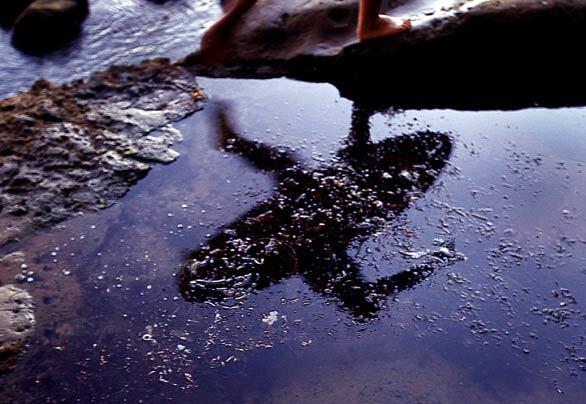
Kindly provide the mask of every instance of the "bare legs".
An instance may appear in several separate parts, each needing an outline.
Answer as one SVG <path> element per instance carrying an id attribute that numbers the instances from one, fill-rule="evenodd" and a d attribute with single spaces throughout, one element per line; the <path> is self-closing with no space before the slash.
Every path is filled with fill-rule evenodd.
<path id="1" fill-rule="evenodd" d="M 203 38 L 199 54 L 200 61 L 209 64 L 214 64 L 222 61 L 228 52 L 227 43 L 236 26 L 242 17 L 258 0 L 224 0 L 222 4 L 225 14 L 207 30 Z M 357 35 L 360 40 L 365 40 L 372 39 L 384 36 L 395 35 L 407 30 L 412 26 L 410 20 L 402 20 L 379 14 L 382 0 L 360 0 Z"/>
<path id="2" fill-rule="evenodd" d="M 388 16 L 379 14 L 381 6 L 382 0 L 360 0 L 357 34 L 360 41 L 386 36 L 395 35 L 407 30 L 411 27 L 411 22 L 407 19 L 405 20 L 393 18 Z"/>
<path id="3" fill-rule="evenodd" d="M 228 51 L 226 46 L 229 38 L 240 19 L 258 0 L 229 0 L 223 2 L 223 9 L 225 14 L 209 28 L 203 36 L 199 53 L 199 59 L 207 64 L 215 64 L 222 61 L 225 57 Z"/>
<path id="4" fill-rule="evenodd" d="M 211 33 L 219 33 L 222 31 L 232 31 L 234 27 L 245 13 L 258 1 L 256 0 L 227 0 L 222 3 L 222 7 L 225 14 L 207 31 L 206 36 Z"/>

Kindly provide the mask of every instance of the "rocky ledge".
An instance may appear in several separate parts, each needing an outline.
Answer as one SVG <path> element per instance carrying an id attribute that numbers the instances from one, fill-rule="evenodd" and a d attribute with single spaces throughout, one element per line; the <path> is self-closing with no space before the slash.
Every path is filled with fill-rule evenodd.
<path id="1" fill-rule="evenodd" d="M 35 324 L 34 307 L 33 300 L 30 294 L 24 290 L 11 285 L 0 286 L 0 374 L 10 371 L 14 366 L 18 357 L 25 346 L 27 338 L 32 334 Z"/>
<path id="2" fill-rule="evenodd" d="M 189 55 L 182 63 L 199 74 L 217 77 L 244 77 L 263 78 L 285 76 L 304 80 L 331 82 L 338 87 L 343 95 L 367 105 L 442 106 L 469 108 L 513 108 L 538 104 L 547 105 L 584 105 L 586 98 L 586 83 L 581 55 L 586 33 L 586 3 L 582 0 L 508 0 L 464 1 L 444 5 L 414 0 L 389 13 L 394 15 L 413 16 L 413 29 L 401 35 L 358 43 L 355 37 L 357 1 L 349 0 L 267 0 L 254 7 L 239 26 L 228 45 L 229 56 L 223 65 L 211 67 L 198 64 L 197 54 Z"/>
<path id="3" fill-rule="evenodd" d="M 0 246 L 34 226 L 56 223 L 77 213 L 107 207 L 127 192 L 130 186 L 146 174 L 153 163 L 170 163 L 179 155 L 170 147 L 182 137 L 170 124 L 203 107 L 203 97 L 192 75 L 163 59 L 145 61 L 135 66 L 117 66 L 93 75 L 87 81 L 77 81 L 68 85 L 56 85 L 44 80 L 37 81 L 28 92 L 0 101 Z"/>

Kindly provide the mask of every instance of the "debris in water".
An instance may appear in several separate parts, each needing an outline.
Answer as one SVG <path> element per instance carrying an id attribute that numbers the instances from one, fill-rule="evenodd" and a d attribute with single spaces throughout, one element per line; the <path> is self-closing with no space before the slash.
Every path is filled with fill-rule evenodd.
<path id="1" fill-rule="evenodd" d="M 271 311 L 268 315 L 264 315 L 262 319 L 263 322 L 269 326 L 272 326 L 277 320 L 278 322 L 278 311 Z"/>
<path id="2" fill-rule="evenodd" d="M 410 253 L 415 258 L 429 257 L 428 262 L 420 262 L 397 274 L 381 277 L 372 283 L 363 278 L 358 264 L 347 254 L 348 246 L 355 240 L 372 234 L 385 224 L 390 216 L 398 215 L 432 185 L 450 157 L 452 146 L 451 138 L 444 133 L 424 132 L 388 138 L 376 143 L 371 141 L 368 128 L 361 125 L 360 113 L 356 113 L 347 145 L 332 158 L 333 162 L 314 169 L 305 166 L 289 151 L 271 148 L 257 141 L 250 141 L 236 134 L 231 127 L 225 110 L 218 106 L 217 129 L 221 147 L 248 159 L 258 168 L 275 173 L 279 182 L 276 195 L 260 203 L 236 222 L 227 226 L 217 235 L 205 234 L 209 242 L 192 254 L 190 263 L 184 266 L 179 277 L 182 294 L 187 300 L 205 302 L 242 299 L 253 290 L 264 288 L 299 274 L 314 291 L 338 300 L 340 306 L 360 320 L 375 317 L 384 305 L 384 299 L 416 285 L 436 270 L 464 258 L 454 251 L 453 243 L 439 246 L 439 250 Z"/>

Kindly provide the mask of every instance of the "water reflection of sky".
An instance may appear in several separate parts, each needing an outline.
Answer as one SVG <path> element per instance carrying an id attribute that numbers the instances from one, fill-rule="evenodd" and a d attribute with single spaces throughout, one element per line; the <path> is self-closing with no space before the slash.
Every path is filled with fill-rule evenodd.
<path id="1" fill-rule="evenodd" d="M 279 359 L 273 354 L 257 354 L 265 360 L 277 361 L 272 379 L 286 391 L 308 397 L 315 393 L 325 398 L 364 393 L 371 399 L 384 401 L 395 394 L 406 401 L 436 397 L 441 402 L 458 401 L 458 393 L 490 402 L 560 400 L 560 390 L 570 394 L 562 399 L 577 402 L 582 392 L 577 377 L 581 377 L 576 352 L 584 352 L 580 302 L 584 300 L 584 245 L 586 237 L 582 204 L 585 180 L 583 161 L 585 149 L 586 115 L 581 108 L 551 110 L 533 109 L 518 111 L 461 112 L 448 110 L 410 111 L 375 116 L 371 124 L 374 140 L 419 129 L 446 131 L 455 135 L 457 150 L 438 187 L 409 210 L 398 226 L 390 226 L 384 233 L 357 246 L 354 253 L 361 258 L 364 270 L 376 276 L 402 265 L 398 247 L 416 251 L 425 250 L 435 237 L 454 238 L 457 246 L 469 260 L 437 274 L 421 286 L 401 294 L 390 304 L 381 321 L 346 333 L 331 325 L 316 326 L 314 336 L 329 345 L 299 354 L 289 354 L 282 348 Z M 350 103 L 337 99 L 332 87 L 287 82 L 242 82 L 237 83 L 238 97 L 233 97 L 243 133 L 266 142 L 296 146 L 307 159 L 328 153 L 347 131 L 350 115 Z M 223 94 L 221 82 L 205 82 L 211 93 Z M 566 320 L 557 323 L 558 308 L 572 306 Z M 279 101 L 266 104 L 255 99 L 259 93 Z M 326 318 L 340 316 L 322 307 Z M 333 336 L 316 337 L 331 327 Z M 434 380 L 434 389 L 419 379 Z M 313 136 L 307 145 L 308 125 Z M 254 115 L 255 108 L 260 108 L 263 117 Z M 566 288 L 573 298 L 563 298 Z"/>
<path id="2" fill-rule="evenodd" d="M 583 198 L 586 113 L 583 108 L 551 110 L 533 109 L 512 112 L 398 111 L 372 117 L 373 141 L 421 129 L 447 131 L 454 137 L 455 152 L 436 185 L 399 217 L 394 218 L 374 236 L 351 245 L 349 252 L 373 280 L 411 264 L 401 252 L 426 251 L 436 238 L 451 239 L 468 260 L 441 269 L 414 288 L 389 299 L 377 319 L 362 324 L 337 308 L 333 301 L 313 293 L 300 279 L 293 276 L 270 288 L 248 296 L 240 308 L 230 309 L 183 301 L 174 276 L 190 250 L 272 194 L 273 178 L 255 170 L 238 157 L 215 150 L 208 113 L 204 111 L 176 125 L 187 139 L 179 146 L 182 156 L 175 164 L 157 167 L 114 208 L 67 223 L 66 227 L 27 241 L 20 247 L 37 255 L 38 265 L 54 266 L 58 283 L 75 280 L 85 292 L 76 303 L 76 315 L 47 323 L 40 307 L 39 330 L 49 336 L 47 345 L 35 340 L 18 376 L 30 381 L 31 397 L 80 397 L 96 399 L 198 399 L 212 401 L 352 401 L 458 402 L 462 397 L 485 402 L 579 402 L 584 393 L 580 358 L 585 357 L 583 303 L 586 298 L 584 244 L 586 240 Z M 237 127 L 244 136 L 277 146 L 293 147 L 310 165 L 329 160 L 349 131 L 351 106 L 332 86 L 283 80 L 255 81 L 201 80 L 210 97 L 227 99 L 233 110 Z M 43 279 L 26 286 L 41 297 L 53 271 L 47 271 Z M 278 311 L 274 325 L 262 321 L 271 311 Z M 61 276 L 62 266 L 70 269 L 72 277 Z M 60 351 L 46 349 L 59 341 Z M 57 258 L 47 254 L 60 246 Z M 50 381 L 62 376 L 59 384 Z"/>
<path id="3" fill-rule="evenodd" d="M 372 117 L 373 141 L 423 128 L 452 133 L 456 151 L 435 187 L 374 237 L 355 243 L 349 250 L 372 280 L 410 264 L 401 251 L 425 251 L 436 238 L 452 239 L 468 260 L 438 271 L 421 284 L 391 299 L 377 320 L 358 324 L 329 300 L 316 295 L 296 276 L 250 297 L 238 311 L 188 303 L 179 294 L 174 276 L 192 248 L 272 194 L 273 178 L 250 168 L 241 158 L 214 150 L 209 121 L 205 111 L 177 124 L 187 140 L 178 146 L 183 156 L 173 165 L 157 167 L 115 207 L 75 220 L 20 244 L 40 277 L 26 286 L 38 301 L 38 331 L 19 369 L 0 389 L 19 388 L 16 401 L 38 401 L 42 397 L 104 401 L 173 400 L 309 402 L 457 402 L 461 401 L 506 402 L 581 402 L 585 391 L 580 359 L 586 357 L 584 303 L 586 296 L 586 216 L 584 211 L 586 111 L 582 108 L 468 112 L 446 110 L 389 112 Z M 147 1 L 96 0 L 78 45 L 45 58 L 25 57 L 9 46 L 9 34 L 0 30 L 0 95 L 23 89 L 41 75 L 59 81 L 83 76 L 114 63 L 131 63 L 144 58 L 164 55 L 177 58 L 194 49 L 202 29 L 217 13 L 214 1 L 173 1 L 160 6 Z M 229 100 L 242 135 L 271 144 L 294 148 L 310 167 L 329 160 L 349 131 L 352 105 L 331 86 L 282 80 L 260 81 L 200 80 L 211 97 Z M 277 322 L 270 327 L 261 320 L 271 311 L 278 311 Z"/>

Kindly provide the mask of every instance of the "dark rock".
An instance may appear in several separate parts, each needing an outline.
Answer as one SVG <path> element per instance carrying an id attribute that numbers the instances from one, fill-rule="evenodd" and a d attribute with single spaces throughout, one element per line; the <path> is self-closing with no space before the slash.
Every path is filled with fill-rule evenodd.
<path id="1" fill-rule="evenodd" d="M 31 4 L 33 0 L 2 0 L 0 3 L 0 25 L 6 27 L 10 27 L 21 13 Z"/>
<path id="2" fill-rule="evenodd" d="M 78 35 L 83 21 L 89 13 L 89 6 L 87 0 L 35 0 L 22 12 L 14 24 L 13 43 L 18 47 L 27 51 L 36 52 L 53 49 L 60 46 L 74 38 Z"/>
<path id="3" fill-rule="evenodd" d="M 202 107 L 202 96 L 192 75 L 164 59 L 155 59 L 132 66 L 116 66 L 92 76 L 87 81 L 77 81 L 69 85 L 56 85 L 44 80 L 37 81 L 28 92 L 0 101 L 0 226 L 0 245 L 19 235 L 32 226 L 45 225 L 57 222 L 79 212 L 95 210 L 109 206 L 122 196 L 137 181 L 147 173 L 152 163 L 171 163 L 179 154 L 170 148 L 182 135 L 169 124 L 194 112 Z"/>
<path id="4" fill-rule="evenodd" d="M 261 78 L 286 76 L 311 81 L 324 81 L 334 83 L 345 96 L 369 106 L 442 107 L 465 108 L 512 108 L 532 106 L 538 104 L 549 106 L 582 105 L 586 102 L 586 83 L 583 72 L 582 50 L 586 34 L 586 2 L 579 0 L 525 0 L 466 2 L 447 8 L 440 8 L 430 17 L 427 3 L 402 12 L 400 8 L 391 14 L 415 14 L 412 30 L 400 35 L 359 43 L 355 38 L 356 18 L 356 1 L 297 0 L 288 2 L 270 0 L 251 10 L 237 29 L 228 48 L 228 58 L 223 65 L 210 67 L 198 64 L 197 54 L 190 55 L 182 63 L 199 74 L 217 77 L 244 77 Z"/>

